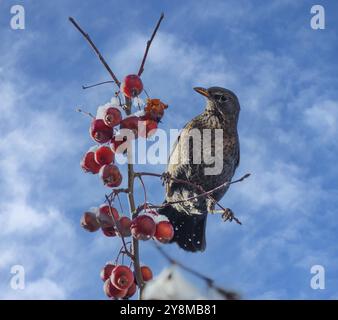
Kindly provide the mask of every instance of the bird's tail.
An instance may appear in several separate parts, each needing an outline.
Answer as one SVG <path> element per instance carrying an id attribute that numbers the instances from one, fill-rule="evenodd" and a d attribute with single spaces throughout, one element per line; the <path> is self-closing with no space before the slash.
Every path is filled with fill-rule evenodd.
<path id="1" fill-rule="evenodd" d="M 189 215 L 183 212 L 180 212 L 170 205 L 169 205 L 159 209 L 159 213 L 164 215 L 168 217 L 174 228 L 174 236 L 171 242 L 175 242 L 184 250 L 193 252 L 200 251 L 204 251 L 206 246 L 205 231 L 206 228 L 207 214 L 195 214 Z"/>

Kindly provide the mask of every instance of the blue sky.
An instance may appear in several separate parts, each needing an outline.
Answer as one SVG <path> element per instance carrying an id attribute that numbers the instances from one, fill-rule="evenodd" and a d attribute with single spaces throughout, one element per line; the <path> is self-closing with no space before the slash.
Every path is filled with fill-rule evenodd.
<path id="1" fill-rule="evenodd" d="M 106 191 L 95 176 L 83 174 L 79 166 L 79 160 L 92 143 L 88 133 L 88 119 L 73 111 L 78 105 L 94 113 L 97 106 L 109 101 L 114 91 L 109 85 L 83 91 L 80 85 L 108 79 L 108 75 L 85 42 L 68 21 L 68 16 L 74 16 L 94 40 L 119 78 L 136 71 L 143 53 L 145 44 L 160 13 L 164 10 L 166 17 L 151 49 L 143 77 L 146 88 L 152 96 L 159 97 L 170 105 L 162 125 L 164 129 L 181 128 L 188 120 L 202 111 L 204 101 L 191 90 L 195 86 L 223 86 L 236 92 L 241 103 L 239 130 L 241 145 L 241 162 L 236 177 L 251 171 L 252 177 L 244 182 L 233 186 L 222 200 L 222 204 L 233 209 L 244 224 L 222 223 L 219 216 L 211 216 L 208 221 L 207 250 L 201 254 L 188 254 L 173 245 L 165 247 L 168 252 L 214 278 L 223 287 L 238 290 L 246 299 L 338 299 L 337 214 L 338 199 L 336 158 L 338 149 L 338 67 L 337 63 L 338 41 L 337 5 L 335 1 L 319 1 L 326 13 L 326 30 L 312 30 L 310 25 L 312 1 L 211 1 L 84 1 L 7 1 L 0 1 L 0 226 L 0 298 L 105 299 L 98 274 L 105 262 L 115 257 L 119 243 L 99 234 L 88 234 L 79 227 L 79 220 L 83 211 L 102 202 Z M 148 241 L 141 246 L 141 260 L 158 274 L 167 264 Z M 26 8 L 26 30 L 15 31 L 10 28 L 10 6 L 21 3 Z M 10 288 L 10 267 L 16 264 L 24 265 L 26 273 L 26 290 L 16 291 Z M 326 290 L 313 290 L 310 286 L 310 267 L 316 264 L 324 265 L 326 273 Z M 147 182 L 149 196 L 152 202 L 160 203 L 164 197 L 159 181 L 149 178 Z M 148 171 L 163 172 L 165 166 L 148 166 Z"/>

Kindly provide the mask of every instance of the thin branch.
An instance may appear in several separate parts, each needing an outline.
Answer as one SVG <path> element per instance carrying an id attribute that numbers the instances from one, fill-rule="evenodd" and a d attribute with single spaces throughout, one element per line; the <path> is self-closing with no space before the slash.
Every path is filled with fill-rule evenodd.
<path id="1" fill-rule="evenodd" d="M 155 242 L 154 241 L 155 246 L 157 249 L 170 263 L 178 266 L 190 273 L 204 280 L 209 283 L 212 283 L 213 281 L 212 279 L 194 270 L 189 267 L 184 265 L 180 262 L 171 257 L 168 253 L 164 251 L 162 247 L 160 246 Z"/>
<path id="2" fill-rule="evenodd" d="M 124 211 L 120 198 L 118 192 L 116 195 L 118 200 L 121 212 L 122 214 Z"/>
<path id="3" fill-rule="evenodd" d="M 214 289 L 219 293 L 229 300 L 236 300 L 240 299 L 240 297 L 237 293 L 230 291 L 224 289 L 220 287 L 215 285 L 213 280 L 207 276 L 187 266 L 173 258 L 166 252 L 164 251 L 162 247 L 155 242 L 154 241 L 155 246 L 157 249 L 163 256 L 165 258 L 172 264 L 177 266 L 191 274 L 205 281 L 209 287 Z"/>
<path id="4" fill-rule="evenodd" d="M 127 188 L 116 188 L 118 189 L 113 189 L 113 190 L 108 196 L 108 197 L 110 200 L 111 201 L 112 201 L 114 197 L 120 193 L 129 193 L 129 189 Z"/>
<path id="5" fill-rule="evenodd" d="M 102 82 L 87 86 L 82 85 L 82 89 L 85 89 L 83 90 L 91 88 L 105 84 L 110 83 L 115 83 L 115 81 L 111 80 L 107 81 Z"/>
<path id="6" fill-rule="evenodd" d="M 212 210 L 208 213 L 213 214 L 224 214 L 224 210 Z"/>
<path id="7" fill-rule="evenodd" d="M 127 248 L 126 244 L 120 224 L 118 220 L 117 220 L 112 212 L 111 207 L 112 207 L 112 203 L 108 196 L 106 195 L 105 194 L 106 201 L 107 199 L 109 209 L 109 213 L 113 220 L 114 224 L 120 235 L 125 252 L 133 261 L 135 257 L 133 254 L 129 252 L 128 248 Z"/>
<path id="8" fill-rule="evenodd" d="M 147 42 L 146 48 L 141 64 L 138 72 L 138 76 L 141 76 L 144 70 L 144 67 L 147 57 L 151 44 L 157 32 L 162 21 L 164 17 L 164 13 L 161 13 L 161 15 L 158 21 L 152 34 L 150 39 Z"/>
<path id="9" fill-rule="evenodd" d="M 84 32 L 84 31 L 78 24 L 73 17 L 69 17 L 69 20 L 75 27 L 83 36 L 87 41 L 93 49 L 100 60 L 112 78 L 115 82 L 118 87 L 120 87 L 120 82 L 117 78 L 114 73 L 109 66 L 94 43 L 93 42 L 88 34 Z"/>
<path id="10" fill-rule="evenodd" d="M 168 206 L 174 204 L 182 203 L 193 200 L 200 197 L 207 197 L 213 201 L 214 201 L 216 205 L 222 209 L 224 214 L 226 214 L 224 221 L 231 220 L 229 221 L 235 220 L 239 224 L 243 224 L 233 215 L 232 211 L 228 210 L 222 206 L 219 202 L 214 199 L 211 195 L 213 193 L 219 189 L 242 181 L 250 176 L 250 172 L 246 174 L 239 179 L 232 181 L 228 181 L 213 189 L 208 191 L 206 191 L 200 186 L 196 184 L 186 180 L 174 178 L 168 173 L 159 174 L 146 172 L 139 172 L 134 174 L 137 176 L 152 176 L 159 177 L 165 181 L 171 180 L 175 182 L 189 185 L 199 190 L 201 194 L 181 200 L 169 202 L 167 202 L 160 207 Z"/>
<path id="11" fill-rule="evenodd" d="M 137 176 L 140 181 L 143 188 L 144 194 L 144 202 L 147 203 L 147 195 L 146 188 L 144 182 L 142 178 L 143 177 L 139 175 Z"/>
<path id="12" fill-rule="evenodd" d="M 161 204 L 154 204 L 147 202 L 148 203 L 144 203 L 138 206 L 137 211 L 138 213 L 142 211 L 144 208 L 153 209 L 158 209 L 163 208 L 169 205 L 177 203 L 178 202 L 168 202 Z M 218 210 L 214 210 L 208 211 L 208 214 L 220 214 L 224 215 L 225 211 L 224 209 L 220 210 L 220 209 Z M 185 199 L 180 201 L 178 203 L 188 201 L 188 199 Z"/>
<path id="13" fill-rule="evenodd" d="M 133 237 L 131 247 L 131 251 L 134 258 L 133 261 L 136 281 L 139 288 L 139 298 L 141 301 L 142 297 L 145 283 L 144 284 L 143 277 L 141 271 L 140 261 L 139 254 L 139 241 Z M 130 208 L 131 214 L 131 220 L 137 216 L 134 195 L 134 182 L 135 178 L 134 169 L 132 161 L 128 161 L 128 200 Z M 125 102 L 126 106 L 125 111 L 127 116 L 131 114 L 132 100 L 125 96 Z M 131 149 L 128 153 L 128 160 L 132 159 Z"/>
<path id="14" fill-rule="evenodd" d="M 122 250 L 124 249 L 124 247 L 123 245 L 120 249 L 118 254 L 115 260 L 115 263 L 113 264 L 118 265 L 118 261 L 122 253 L 126 252 Z"/>
<path id="15" fill-rule="evenodd" d="M 94 119 L 95 119 L 94 115 L 93 115 L 89 112 L 81 110 L 83 109 L 78 108 L 77 110 L 76 108 L 76 112 L 78 112 L 88 116 Z"/>
<path id="16" fill-rule="evenodd" d="M 198 195 L 187 198 L 182 200 L 170 202 L 167 202 L 168 205 L 181 203 L 193 200 L 198 198 L 207 196 L 222 188 L 226 187 L 232 184 L 237 183 L 242 181 L 250 175 L 248 174 L 239 179 L 231 182 L 226 182 L 211 190 L 206 192 L 204 192 Z"/>

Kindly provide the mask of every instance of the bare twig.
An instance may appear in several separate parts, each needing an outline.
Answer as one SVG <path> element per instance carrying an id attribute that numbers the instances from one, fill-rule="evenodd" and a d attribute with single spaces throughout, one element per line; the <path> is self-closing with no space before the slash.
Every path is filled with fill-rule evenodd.
<path id="1" fill-rule="evenodd" d="M 242 181 L 250 175 L 248 174 L 239 179 L 231 182 L 226 182 L 211 190 L 206 192 L 204 192 L 198 195 L 187 198 L 182 200 L 170 202 L 167 202 L 166 205 L 169 205 L 181 203 L 189 201 L 202 197 L 208 196 L 218 190 L 232 184 L 237 183 Z M 198 186 L 196 185 L 195 185 L 196 187 Z"/>
<path id="2" fill-rule="evenodd" d="M 107 203 L 108 201 L 109 213 L 113 220 L 115 226 L 120 235 L 124 249 L 125 253 L 133 260 L 135 259 L 134 255 L 131 253 L 129 251 L 126 245 L 126 244 L 120 224 L 118 220 L 117 220 L 112 212 L 111 207 L 112 207 L 112 203 L 108 196 L 106 194 L 105 196 Z"/>
<path id="3" fill-rule="evenodd" d="M 111 201 L 112 201 L 114 197 L 120 193 L 129 193 L 129 192 L 128 188 L 116 188 L 118 189 L 113 189 L 113 190 L 108 196 L 108 197 L 110 200 Z"/>
<path id="4" fill-rule="evenodd" d="M 141 64 L 138 73 L 138 77 L 139 75 L 140 77 L 144 70 L 144 67 L 147 57 L 151 44 L 157 32 L 162 21 L 164 17 L 164 13 L 161 13 L 161 15 L 159 19 L 151 36 L 151 37 L 147 42 L 146 48 Z"/>
<path id="5" fill-rule="evenodd" d="M 172 264 L 177 266 L 191 274 L 205 281 L 209 287 L 215 289 L 217 292 L 225 297 L 225 299 L 232 300 L 236 300 L 240 299 L 240 296 L 236 293 L 235 292 L 226 290 L 214 284 L 214 280 L 213 280 L 207 276 L 187 266 L 173 258 L 166 252 L 164 251 L 162 247 L 155 242 L 154 241 L 155 246 L 160 253 Z"/>
<path id="6" fill-rule="evenodd" d="M 76 108 L 76 112 L 78 112 L 88 116 L 94 119 L 96 118 L 89 112 L 81 110 L 83 109 L 78 108 L 77 110 Z"/>
<path id="7" fill-rule="evenodd" d="M 138 177 L 140 181 L 143 188 L 144 194 L 144 202 L 147 203 L 147 195 L 146 188 L 144 182 L 142 178 L 143 177 L 139 175 L 136 177 Z"/>
<path id="8" fill-rule="evenodd" d="M 134 258 L 133 260 L 136 282 L 140 289 L 139 292 L 139 298 L 141 301 L 143 295 L 144 283 L 143 278 L 141 273 L 141 269 L 139 255 L 139 244 L 138 240 L 133 237 L 131 247 L 132 254 Z M 132 161 L 128 161 L 128 200 L 130 208 L 131 214 L 131 220 L 137 216 L 134 195 L 134 181 L 135 177 L 133 165 Z M 132 99 L 125 97 L 125 101 L 126 105 L 125 111 L 127 116 L 131 114 Z M 132 159 L 131 149 L 128 153 L 128 159 Z"/>
<path id="9" fill-rule="evenodd" d="M 82 89 L 85 89 L 83 90 L 91 88 L 105 84 L 110 83 L 115 83 L 115 81 L 110 80 L 108 81 L 100 82 L 92 85 L 86 86 L 82 85 Z"/>
<path id="10" fill-rule="evenodd" d="M 206 191 L 200 186 L 191 182 L 186 180 L 173 178 L 169 174 L 165 173 L 161 174 L 146 172 L 139 172 L 134 174 L 137 176 L 152 176 L 159 177 L 165 181 L 170 180 L 175 182 L 184 184 L 189 185 L 199 190 L 201 194 L 181 200 L 169 202 L 167 202 L 160 206 L 149 206 L 155 208 L 159 208 L 168 206 L 174 204 L 182 203 L 193 200 L 200 197 L 207 197 L 214 201 L 216 205 L 222 209 L 223 213 L 227 213 L 230 211 L 225 208 L 217 201 L 210 195 L 219 189 L 220 189 L 225 187 L 242 181 L 250 176 L 250 172 L 246 174 L 239 179 L 233 181 L 229 181 L 222 184 L 211 190 Z M 235 220 L 239 224 L 243 224 L 232 214 L 228 214 L 224 219 L 224 221 L 231 220 L 229 221 Z"/>
<path id="11" fill-rule="evenodd" d="M 157 249 L 170 263 L 178 266 L 192 274 L 204 280 L 209 283 L 212 283 L 213 281 L 212 279 L 194 270 L 189 267 L 184 265 L 170 256 L 169 255 L 168 253 L 164 251 L 162 247 L 155 242 L 154 242 Z"/>
<path id="12" fill-rule="evenodd" d="M 115 82 L 118 87 L 120 87 L 120 82 L 117 78 L 114 73 L 109 66 L 94 43 L 93 42 L 88 34 L 84 32 L 84 31 L 78 24 L 73 17 L 69 17 L 69 20 L 75 27 L 83 36 L 87 41 L 93 49 L 101 62 L 104 66 Z"/>
<path id="13" fill-rule="evenodd" d="M 117 192 L 116 196 L 118 200 L 121 212 L 122 214 L 124 211 L 120 198 L 118 193 Z"/>

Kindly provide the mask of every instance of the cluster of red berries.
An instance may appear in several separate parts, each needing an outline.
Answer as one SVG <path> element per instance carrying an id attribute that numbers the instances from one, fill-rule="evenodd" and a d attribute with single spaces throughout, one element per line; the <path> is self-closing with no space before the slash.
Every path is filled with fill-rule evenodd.
<path id="1" fill-rule="evenodd" d="M 131 220 L 126 216 L 120 216 L 117 209 L 106 204 L 102 204 L 100 207 L 91 209 L 83 214 L 81 221 L 81 226 L 88 231 L 95 232 L 101 228 L 102 232 L 108 237 L 120 236 L 125 237 L 132 236 L 138 240 L 143 240 L 145 241 L 153 238 L 162 243 L 168 243 L 174 237 L 174 230 L 172 225 L 168 219 L 164 216 L 159 214 L 153 210 L 143 210 L 138 216 Z"/>
<path id="2" fill-rule="evenodd" d="M 128 137 L 135 138 L 141 137 L 148 138 L 155 133 L 159 122 L 164 114 L 164 110 L 168 107 L 158 99 L 148 99 L 143 112 L 137 115 L 135 114 L 123 118 L 122 113 L 123 111 L 121 105 L 115 102 L 107 104 L 98 108 L 96 117 L 92 121 L 90 127 L 90 135 L 94 141 L 101 145 L 93 147 L 87 151 L 81 162 L 81 166 L 85 172 L 90 172 L 93 174 L 99 174 L 104 184 L 110 188 L 118 187 L 122 181 L 122 176 L 117 166 L 113 164 L 116 153 L 122 153 L 126 150 L 127 144 L 125 135 L 118 131 L 118 126 L 122 129 L 128 129 L 132 131 L 133 135 L 128 135 Z M 121 86 L 121 91 L 126 97 L 134 98 L 142 92 L 143 86 L 141 79 L 136 75 L 128 75 L 124 80 Z"/>
<path id="3" fill-rule="evenodd" d="M 148 240 L 152 238 L 164 243 L 170 242 L 174 235 L 174 230 L 172 225 L 165 216 L 159 214 L 153 210 L 145 210 L 132 220 L 125 216 L 120 216 L 116 209 L 106 204 L 102 204 L 99 208 L 94 208 L 84 213 L 81 219 L 81 226 L 86 230 L 92 232 L 96 231 L 101 228 L 104 235 L 108 237 L 116 237 L 114 236 L 127 237 L 132 236 L 139 240 Z M 101 272 L 101 277 L 104 282 L 104 292 L 110 298 L 122 298 L 127 299 L 133 296 L 137 289 L 137 284 L 133 273 L 129 267 L 122 265 L 116 265 L 108 262 Z M 152 272 L 150 268 L 146 266 L 141 266 L 141 272 L 143 281 L 148 281 L 152 279 Z"/>
<path id="4" fill-rule="evenodd" d="M 105 236 L 110 237 L 118 236 L 127 237 L 131 235 L 130 228 L 131 224 L 131 220 L 126 216 L 120 216 L 118 212 L 115 208 L 110 206 L 106 204 L 102 204 L 99 208 L 92 208 L 88 211 L 84 213 L 81 219 L 81 225 L 86 231 L 94 232 L 101 228 L 102 231 Z M 119 228 L 116 228 L 116 224 L 118 224 Z"/>
<path id="5" fill-rule="evenodd" d="M 103 288 L 105 293 L 109 298 L 113 298 L 117 299 L 119 298 L 128 299 L 132 297 L 136 292 L 137 288 L 136 278 L 132 270 L 128 266 L 124 265 L 116 265 L 112 263 L 108 262 L 102 270 L 100 275 L 102 280 L 105 282 Z M 146 282 L 152 280 L 153 276 L 151 269 L 147 266 L 142 266 L 140 269 L 143 281 Z"/>
<path id="6" fill-rule="evenodd" d="M 148 240 L 154 238 L 160 242 L 164 243 L 168 243 L 173 238 L 174 234 L 174 230 L 172 225 L 166 216 L 158 214 L 155 210 L 146 209 L 137 216 L 137 217 L 132 220 L 131 229 L 131 233 L 133 237 L 139 240 Z"/>
<path id="7" fill-rule="evenodd" d="M 119 99 L 115 98 L 112 102 L 98 108 L 96 116 L 91 123 L 89 133 L 93 140 L 99 144 L 89 149 L 81 161 L 81 166 L 84 171 L 99 175 L 106 187 L 113 188 L 119 187 L 122 182 L 122 175 L 119 169 L 114 163 L 116 153 L 123 153 L 126 149 L 127 137 L 123 134 L 122 129 L 132 130 L 133 135 L 128 134 L 128 138 L 149 137 L 155 132 L 167 106 L 158 99 L 148 99 L 143 111 L 123 118 L 123 109 Z M 146 240 L 153 239 L 166 244 L 174 237 L 174 230 L 172 225 L 166 217 L 151 209 L 145 208 L 132 220 L 126 216 L 120 216 L 119 212 L 109 202 L 85 212 L 81 219 L 81 225 L 86 231 L 94 232 L 100 229 L 106 237 L 133 237 L 138 240 Z M 127 266 L 117 264 L 118 257 L 115 264 L 107 263 L 101 273 L 101 277 L 104 282 L 104 291 L 108 297 L 116 299 L 120 298 L 127 299 L 134 295 L 137 289 L 137 285 L 133 271 Z M 137 97 L 143 90 L 143 83 L 138 75 L 128 75 L 121 85 L 121 91 L 125 97 L 132 99 Z M 152 272 L 150 268 L 142 265 L 141 270 L 142 279 L 146 282 L 152 279 Z"/>

